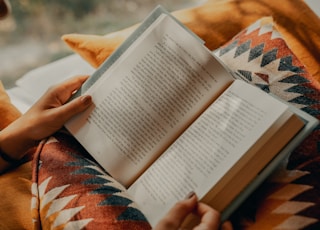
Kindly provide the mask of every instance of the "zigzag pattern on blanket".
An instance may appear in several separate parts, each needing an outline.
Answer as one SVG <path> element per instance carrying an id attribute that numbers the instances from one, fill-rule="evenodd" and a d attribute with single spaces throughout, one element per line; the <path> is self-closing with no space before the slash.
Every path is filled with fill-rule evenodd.
<path id="1" fill-rule="evenodd" d="M 235 75 L 244 80 L 259 87 L 265 91 L 272 93 L 314 116 L 320 119 L 320 87 L 318 82 L 313 79 L 304 66 L 291 51 L 274 26 L 271 18 L 264 18 L 240 33 L 232 40 L 224 46 L 214 52 L 231 70 Z M 268 180 L 239 210 L 246 210 L 248 203 L 256 201 L 254 206 L 258 208 L 254 215 L 255 221 L 247 226 L 246 229 L 320 229 L 320 223 L 319 219 L 320 213 L 320 202 L 318 198 L 320 183 L 316 177 L 319 173 L 319 156 L 320 138 L 318 127 L 291 155 L 288 163 L 282 168 L 274 173 L 273 177 Z"/>
<path id="2" fill-rule="evenodd" d="M 69 228 L 70 229 L 100 229 L 104 228 L 113 229 L 150 229 L 149 224 L 143 214 L 136 208 L 134 203 L 127 194 L 124 187 L 117 182 L 97 165 L 85 151 L 69 134 L 63 133 L 59 133 L 47 141 L 36 155 L 34 161 L 35 165 L 33 175 L 33 184 L 32 188 L 33 200 L 32 206 L 33 212 L 33 221 L 35 224 L 35 229 Z"/>

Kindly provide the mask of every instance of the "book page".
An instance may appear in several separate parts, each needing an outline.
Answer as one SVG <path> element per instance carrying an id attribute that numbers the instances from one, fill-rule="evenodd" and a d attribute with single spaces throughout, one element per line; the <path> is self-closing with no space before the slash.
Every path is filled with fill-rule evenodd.
<path id="1" fill-rule="evenodd" d="M 186 195 L 192 191 L 196 192 L 200 200 L 227 172 L 264 134 L 277 120 L 283 116 L 287 116 L 287 106 L 266 94 L 259 89 L 238 80 L 237 80 L 187 129 L 168 149 L 128 190 L 153 226 L 178 200 L 183 199 Z"/>
<path id="2" fill-rule="evenodd" d="M 164 14 L 159 17 L 103 75 L 87 92 L 92 95 L 95 105 L 84 113 L 68 122 L 66 126 L 95 159 L 115 178 L 121 183 L 127 186 L 152 162 L 164 151 L 167 147 L 233 80 L 233 79 L 221 65 L 204 46 L 191 34 L 170 17 Z"/>

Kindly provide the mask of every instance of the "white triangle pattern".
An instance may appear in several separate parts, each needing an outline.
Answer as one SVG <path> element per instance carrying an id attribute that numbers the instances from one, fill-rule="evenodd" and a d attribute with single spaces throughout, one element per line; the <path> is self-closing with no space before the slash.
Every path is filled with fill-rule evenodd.
<path id="1" fill-rule="evenodd" d="M 94 219 L 83 219 L 85 220 L 81 220 L 69 222 L 65 225 L 64 230 L 68 230 L 83 229 L 86 225 L 87 227 L 87 224 L 91 222 Z"/>
<path id="2" fill-rule="evenodd" d="M 82 210 L 85 206 L 82 206 L 73 208 L 67 209 L 65 209 L 60 211 L 52 226 L 55 227 L 59 227 L 57 226 L 63 225 L 69 222 L 71 218 Z"/>
<path id="3" fill-rule="evenodd" d="M 74 196 L 69 196 L 58 199 L 53 200 L 49 208 L 46 216 L 47 218 L 53 214 L 63 209 L 71 200 L 77 196 L 78 195 L 72 195 Z"/>
<path id="4" fill-rule="evenodd" d="M 280 200 L 285 201 L 281 205 L 274 209 L 271 213 L 281 215 L 292 215 L 289 217 L 274 229 L 280 230 L 287 229 L 295 229 L 302 229 L 318 221 L 317 219 L 307 217 L 298 215 L 298 213 L 310 207 L 314 206 L 314 203 L 308 202 L 297 201 L 291 200 L 295 197 L 313 188 L 312 186 L 296 184 L 290 183 L 295 180 L 308 174 L 309 172 L 302 171 L 298 170 L 287 170 L 283 168 L 276 172 L 278 176 L 276 179 L 275 173 L 270 179 L 270 181 L 284 184 L 284 186 L 280 189 L 269 196 L 268 199 Z"/>
<path id="5" fill-rule="evenodd" d="M 294 229 L 299 229 L 303 229 L 308 226 L 312 224 L 317 222 L 319 220 L 312 218 L 305 217 L 299 216 L 292 216 L 287 219 L 281 224 L 276 227 L 275 230 L 291 230 L 293 229 L 292 227 L 294 226 Z"/>
<path id="6" fill-rule="evenodd" d="M 46 193 L 46 189 L 52 177 L 49 177 L 38 186 L 36 183 L 33 183 L 32 188 L 33 195 L 35 196 L 34 199 L 40 200 L 40 213 L 42 208 L 49 204 L 50 206 L 46 215 L 48 219 L 53 215 L 58 213 L 57 217 L 54 221 L 53 225 L 53 229 L 59 226 L 65 225 L 65 229 L 81 229 L 87 225 L 87 224 L 93 220 L 93 218 L 84 219 L 82 220 L 70 221 L 70 219 L 82 210 L 86 206 L 81 206 L 73 208 L 63 210 L 64 207 L 73 199 L 78 195 L 74 195 L 63 197 L 64 198 L 54 199 L 70 185 L 66 185 L 54 188 Z M 38 201 L 33 200 L 32 205 L 34 209 L 34 206 L 38 204 Z"/>
<path id="7" fill-rule="evenodd" d="M 69 185 L 66 185 L 62 186 L 54 188 L 46 193 L 41 197 L 40 196 L 41 203 L 40 207 L 41 209 L 51 202 L 61 193 L 68 187 L 69 187 Z"/>
<path id="8" fill-rule="evenodd" d="M 301 211 L 302 211 L 307 208 L 314 206 L 314 203 L 308 202 L 307 202 L 289 201 L 281 205 L 274 210 L 273 209 L 273 213 L 282 214 L 293 214 L 298 213 Z"/>

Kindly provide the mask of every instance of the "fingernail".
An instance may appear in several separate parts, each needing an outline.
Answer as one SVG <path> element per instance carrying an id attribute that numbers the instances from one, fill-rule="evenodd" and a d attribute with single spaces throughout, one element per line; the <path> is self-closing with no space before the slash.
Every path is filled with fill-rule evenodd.
<path id="1" fill-rule="evenodd" d="M 195 192 L 193 191 L 189 193 L 188 193 L 186 197 L 185 196 L 185 200 L 190 199 L 194 196 L 195 196 Z"/>
<path id="2" fill-rule="evenodd" d="M 86 105 L 87 105 L 91 104 L 91 100 L 92 102 L 91 97 L 90 95 L 85 95 L 81 97 L 81 102 Z"/>

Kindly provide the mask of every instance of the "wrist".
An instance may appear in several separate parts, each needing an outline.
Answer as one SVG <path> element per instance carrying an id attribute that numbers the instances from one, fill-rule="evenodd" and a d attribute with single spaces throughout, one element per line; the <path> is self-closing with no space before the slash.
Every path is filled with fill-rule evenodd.
<path id="1" fill-rule="evenodd" d="M 1 148 L 0 150 L 0 157 L 3 162 L 9 165 L 18 165 L 21 161 L 21 159 L 17 159 L 13 158 L 9 155 L 7 154 L 3 151 L 2 150 Z"/>
<path id="2" fill-rule="evenodd" d="M 26 126 L 20 126 L 18 121 L 11 124 L 0 132 L 0 152 L 1 150 L 3 157 L 4 155 L 3 160 L 9 159 L 8 160 L 9 163 L 12 158 L 12 162 L 17 161 L 18 161 L 24 157 L 28 149 L 36 145 L 37 143 L 38 142 L 28 138 L 28 135 L 24 135 L 28 133 L 28 131 L 21 128 Z"/>

